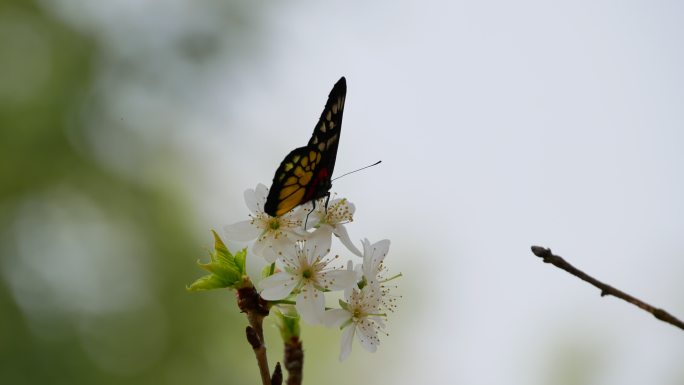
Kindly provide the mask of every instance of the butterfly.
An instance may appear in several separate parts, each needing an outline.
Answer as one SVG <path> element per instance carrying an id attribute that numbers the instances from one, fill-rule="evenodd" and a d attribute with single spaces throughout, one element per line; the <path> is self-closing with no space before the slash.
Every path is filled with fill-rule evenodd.
<path id="1" fill-rule="evenodd" d="M 282 215 L 299 205 L 312 201 L 315 209 L 315 200 L 324 197 L 329 197 L 329 191 L 332 186 L 331 178 L 335 164 L 340 134 L 346 94 L 346 79 L 342 76 L 331 90 L 325 107 L 307 145 L 293 150 L 285 157 L 276 171 L 265 203 L 264 210 L 269 216 L 277 217 Z"/>

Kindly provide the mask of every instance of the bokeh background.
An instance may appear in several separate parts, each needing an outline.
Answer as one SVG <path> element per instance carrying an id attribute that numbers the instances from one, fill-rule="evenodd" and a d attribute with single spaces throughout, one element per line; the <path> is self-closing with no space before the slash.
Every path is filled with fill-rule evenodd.
<path id="1" fill-rule="evenodd" d="M 187 294 L 185 286 L 203 273 L 194 264 L 211 244 L 210 230 L 247 218 L 242 191 L 269 181 L 286 152 L 307 142 L 331 86 L 344 74 L 349 88 L 336 174 L 383 159 L 381 166 L 337 180 L 333 190 L 357 204 L 356 220 L 348 227 L 353 239 L 392 239 L 388 268 L 403 273 L 399 293 L 404 297 L 377 354 L 369 354 L 356 345 L 349 360 L 338 363 L 338 331 L 305 326 L 305 384 L 445 383 L 476 384 L 684 384 L 684 333 L 619 300 L 600 297 L 596 289 L 540 261 L 529 252 L 530 244 L 546 245 L 589 273 L 684 318 L 684 4 L 677 1 L 485 1 L 267 2 L 203 0 L 41 0 L 3 0 L 0 11 L 0 384 L 258 384 L 253 355 L 243 336 L 246 323 L 229 291 Z M 266 324 L 270 363 L 281 359 L 281 344 L 271 321 Z"/>

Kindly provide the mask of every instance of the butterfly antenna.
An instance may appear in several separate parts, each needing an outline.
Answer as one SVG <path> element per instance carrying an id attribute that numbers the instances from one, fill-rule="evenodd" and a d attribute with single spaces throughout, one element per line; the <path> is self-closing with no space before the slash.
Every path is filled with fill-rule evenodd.
<path id="1" fill-rule="evenodd" d="M 350 174 L 366 169 L 377 165 L 381 163 L 382 161 L 380 160 L 375 163 L 346 173 L 331 180 L 331 182 L 338 179 Z"/>

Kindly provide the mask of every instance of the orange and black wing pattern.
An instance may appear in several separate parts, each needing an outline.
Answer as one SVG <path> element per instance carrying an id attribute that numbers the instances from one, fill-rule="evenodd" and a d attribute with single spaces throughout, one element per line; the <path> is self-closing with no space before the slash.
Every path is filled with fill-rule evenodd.
<path id="1" fill-rule="evenodd" d="M 276 217 L 283 215 L 297 206 L 328 195 L 331 187 L 331 178 L 335 164 L 346 95 L 346 81 L 343 76 L 334 86 L 329 95 L 326 105 L 307 145 L 296 149 L 290 152 L 281 163 L 274 176 L 264 209 L 268 215 Z"/>

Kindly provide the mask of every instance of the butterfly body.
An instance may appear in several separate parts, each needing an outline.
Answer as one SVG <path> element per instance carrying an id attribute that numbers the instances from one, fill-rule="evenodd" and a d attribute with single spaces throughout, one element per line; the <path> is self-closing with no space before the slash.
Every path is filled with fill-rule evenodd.
<path id="1" fill-rule="evenodd" d="M 346 81 L 343 76 L 334 86 L 329 95 L 327 102 L 310 140 L 306 146 L 295 149 L 288 154 L 281 163 L 274 176 L 264 209 L 267 214 L 275 217 L 283 215 L 297 206 L 329 195 L 329 191 L 332 185 L 331 178 L 334 169 L 340 133 L 346 93 Z"/>

